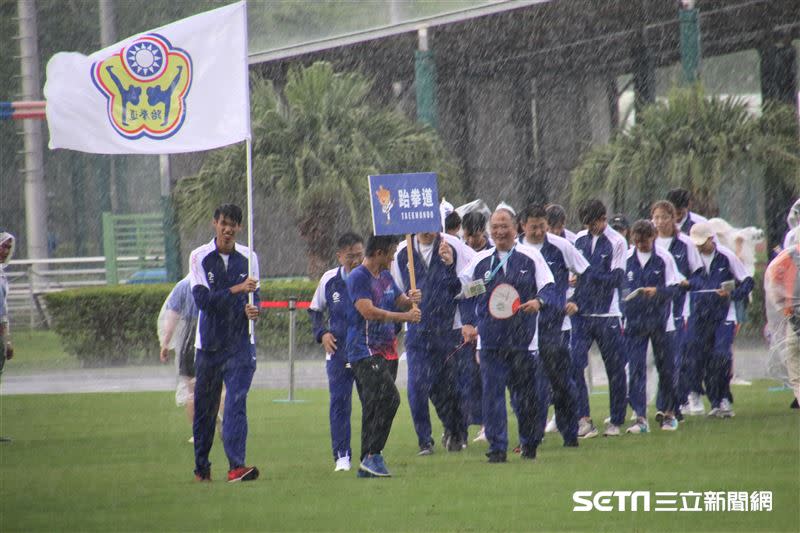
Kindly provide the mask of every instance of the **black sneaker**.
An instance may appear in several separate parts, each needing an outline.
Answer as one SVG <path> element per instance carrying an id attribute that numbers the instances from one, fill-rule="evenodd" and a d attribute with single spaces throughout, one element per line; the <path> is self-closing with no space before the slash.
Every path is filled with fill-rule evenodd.
<path id="1" fill-rule="evenodd" d="M 578 447 L 579 445 L 577 439 L 575 440 L 570 441 L 566 441 L 563 443 L 563 447 Z"/>
<path id="2" fill-rule="evenodd" d="M 536 457 L 536 447 L 527 445 L 523 445 L 521 448 L 520 457 L 527 460 L 534 460 Z"/>
<path id="3" fill-rule="evenodd" d="M 800 405 L 797 398 L 795 398 L 793 402 L 790 404 L 790 408 L 793 409 L 800 409 Z"/>
<path id="4" fill-rule="evenodd" d="M 446 444 L 446 448 L 448 452 L 459 452 L 464 449 L 463 442 L 459 438 L 452 434 L 451 433 L 448 437 Z"/>
<path id="5" fill-rule="evenodd" d="M 486 454 L 489 463 L 505 463 L 507 460 L 507 455 L 505 451 L 491 451 Z"/>

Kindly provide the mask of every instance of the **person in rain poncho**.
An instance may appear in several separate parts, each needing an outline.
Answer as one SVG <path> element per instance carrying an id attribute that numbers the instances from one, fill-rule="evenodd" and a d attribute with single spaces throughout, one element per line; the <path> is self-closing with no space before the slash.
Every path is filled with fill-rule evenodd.
<path id="1" fill-rule="evenodd" d="M 13 235 L 4 231 L 0 231 L 0 377 L 1 377 L 6 360 L 12 358 L 14 353 L 12 344 L 10 338 L 8 309 L 7 303 L 8 283 L 5 273 L 5 266 L 10 262 L 15 246 L 15 239 Z M 6 441 L 11 440 L 0 436 L 0 441 Z"/>
<path id="2" fill-rule="evenodd" d="M 791 208 L 787 216 L 787 223 L 790 229 L 785 235 L 783 243 L 783 249 L 788 249 L 797 244 L 800 244 L 800 230 L 797 228 L 800 227 L 800 199 L 798 199 Z"/>
<path id="3" fill-rule="evenodd" d="M 178 377 L 176 393 L 176 405 L 185 406 L 188 419 L 191 423 L 194 417 L 195 339 L 197 325 L 198 309 L 192 295 L 190 278 L 187 276 L 175 285 L 162 306 L 157 322 L 160 345 L 160 361 L 165 364 L 168 360 L 170 351 L 175 352 Z M 221 408 L 219 416 L 221 421 Z M 224 390 L 222 398 L 224 402 Z"/>
<path id="4" fill-rule="evenodd" d="M 800 400 L 800 244 L 796 244 L 782 251 L 767 267 L 764 278 L 766 308 L 770 340 L 771 354 L 785 365 L 788 381 L 795 397 L 791 407 L 797 408 Z"/>

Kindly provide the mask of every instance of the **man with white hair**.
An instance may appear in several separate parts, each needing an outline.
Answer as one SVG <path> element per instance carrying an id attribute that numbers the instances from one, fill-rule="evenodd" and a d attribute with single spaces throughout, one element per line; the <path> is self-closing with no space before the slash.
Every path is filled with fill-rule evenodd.
<path id="1" fill-rule="evenodd" d="M 517 400 L 517 410 L 522 459 L 535 459 L 541 436 L 536 427 L 538 404 L 535 392 L 536 375 L 539 365 L 537 320 L 539 311 L 554 303 L 554 278 L 539 250 L 524 245 L 516 246 L 516 223 L 514 214 L 508 208 L 497 209 L 491 218 L 491 235 L 495 243 L 495 247 L 479 252 L 459 275 L 466 294 L 474 294 L 474 305 L 462 307 L 463 335 L 465 342 L 474 342 L 480 334 L 481 373 L 483 388 L 483 410 L 486 436 L 490 446 L 487 456 L 490 463 L 506 463 L 508 443 L 505 388 L 509 387 Z"/>
<path id="2" fill-rule="evenodd" d="M 7 305 L 8 283 L 5 273 L 5 266 L 10 262 L 15 246 L 15 239 L 13 235 L 4 231 L 0 231 L 0 377 L 1 379 L 3 370 L 6 360 L 11 359 L 14 353 L 12 344 L 10 339 L 8 307 Z M 11 439 L 4 437 L 0 437 L 0 442 L 9 442 Z"/>

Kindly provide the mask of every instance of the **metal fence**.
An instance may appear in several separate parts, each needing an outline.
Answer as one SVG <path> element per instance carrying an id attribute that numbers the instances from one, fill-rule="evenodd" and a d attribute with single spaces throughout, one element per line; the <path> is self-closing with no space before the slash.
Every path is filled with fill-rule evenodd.
<path id="1" fill-rule="evenodd" d="M 105 266 L 107 259 L 104 255 L 95 257 L 23 260 L 12 260 L 5 271 L 9 281 L 8 304 L 12 327 L 17 328 L 33 329 L 49 327 L 49 320 L 43 295 L 67 289 L 107 285 L 113 283 Z M 115 258 L 115 282 L 125 283 L 146 265 L 157 263 L 163 264 L 163 256 L 146 255 L 148 256 L 124 256 Z"/>

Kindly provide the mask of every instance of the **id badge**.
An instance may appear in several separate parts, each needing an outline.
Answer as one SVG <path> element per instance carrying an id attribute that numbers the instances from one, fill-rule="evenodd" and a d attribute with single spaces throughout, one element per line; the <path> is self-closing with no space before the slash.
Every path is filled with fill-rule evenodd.
<path id="1" fill-rule="evenodd" d="M 486 285 L 482 279 L 478 279 L 470 282 L 465 285 L 464 292 L 467 298 L 478 296 L 486 292 Z"/>

